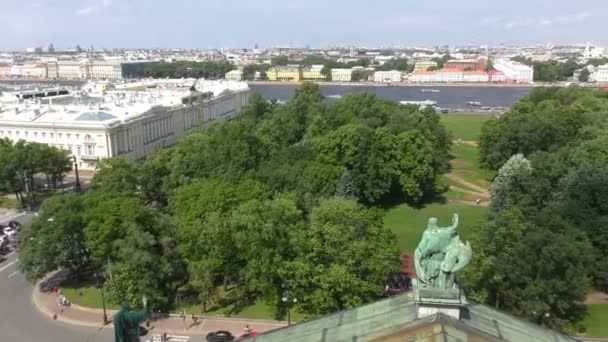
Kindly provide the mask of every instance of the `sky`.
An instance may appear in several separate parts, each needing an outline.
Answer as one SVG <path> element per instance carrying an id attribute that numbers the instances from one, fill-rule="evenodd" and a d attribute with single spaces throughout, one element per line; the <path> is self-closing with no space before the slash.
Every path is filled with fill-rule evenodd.
<path id="1" fill-rule="evenodd" d="M 336 0 L 35 0 L 0 0 L 0 50 L 18 50 L 51 43 L 58 49 L 72 48 L 77 44 L 100 48 L 252 48 L 256 43 L 261 47 L 284 46 L 302 46 L 323 47 L 333 45 L 381 46 L 410 45 L 451 45 L 577 43 L 590 42 L 601 45 L 608 45 L 608 27 L 606 16 L 608 12 L 608 0 Z"/>

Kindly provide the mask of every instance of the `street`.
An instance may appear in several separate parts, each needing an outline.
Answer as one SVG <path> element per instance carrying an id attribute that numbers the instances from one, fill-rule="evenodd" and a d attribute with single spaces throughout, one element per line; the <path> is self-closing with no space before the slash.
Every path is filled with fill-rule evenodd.
<path id="1" fill-rule="evenodd" d="M 31 298 L 33 286 L 17 271 L 16 266 L 18 257 L 16 252 L 12 251 L 2 257 L 0 264 L 0 340 L 8 342 L 12 341 L 19 342 L 39 341 L 76 342 L 88 342 L 113 341 L 113 329 L 102 329 L 82 328 L 64 324 L 53 320 L 52 317 L 44 317 L 33 305 Z M 29 213 L 21 216 L 2 217 L 2 221 L 13 219 L 25 224 L 32 220 L 33 214 Z"/>

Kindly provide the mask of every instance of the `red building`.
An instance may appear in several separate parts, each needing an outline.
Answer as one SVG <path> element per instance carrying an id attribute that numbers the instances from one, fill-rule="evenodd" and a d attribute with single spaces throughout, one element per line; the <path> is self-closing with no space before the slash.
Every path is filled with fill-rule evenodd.
<path id="1" fill-rule="evenodd" d="M 449 60 L 444 64 L 444 68 L 449 69 L 456 69 L 464 71 L 465 70 L 477 71 L 481 71 L 485 69 L 486 63 L 485 59 L 481 58 L 477 60 L 468 59 L 458 60 Z"/>

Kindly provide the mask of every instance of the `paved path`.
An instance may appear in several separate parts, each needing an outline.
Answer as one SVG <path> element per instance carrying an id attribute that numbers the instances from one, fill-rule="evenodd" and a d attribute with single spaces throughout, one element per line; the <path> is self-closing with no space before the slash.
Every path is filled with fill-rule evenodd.
<path id="1" fill-rule="evenodd" d="M 483 198 L 489 198 L 490 194 L 488 190 L 478 185 L 471 182 L 467 181 L 455 174 L 451 173 L 445 175 L 447 178 L 453 181 L 461 184 L 481 194 Z"/>
<path id="2" fill-rule="evenodd" d="M 246 325 L 249 325 L 254 331 L 263 332 L 285 326 L 286 322 L 258 320 L 252 320 L 233 318 L 224 318 L 208 316 L 203 316 L 199 318 L 197 324 L 194 324 L 189 316 L 185 319 L 173 315 L 168 317 L 153 320 L 148 328 L 150 336 L 158 336 L 160 333 L 165 332 L 177 336 L 204 336 L 213 331 L 222 330 L 230 331 L 233 335 L 238 336 L 242 334 Z M 103 311 L 99 309 L 84 308 L 74 304 L 70 307 L 59 308 L 57 304 L 57 296 L 51 292 L 47 293 L 43 292 L 36 288 L 31 293 L 34 303 L 38 310 L 48 317 L 52 317 L 57 313 L 57 321 L 77 326 L 110 329 L 112 325 L 102 327 Z M 110 320 L 115 311 L 108 310 L 107 315 Z"/>
<path id="3" fill-rule="evenodd" d="M 11 252 L 2 255 L 0 261 L 0 340 L 9 342 L 16 341 L 31 342 L 29 341 L 95 342 L 110 341 L 112 335 L 110 330 L 100 331 L 94 328 L 88 328 L 67 325 L 53 320 L 40 314 L 33 305 L 31 295 L 33 287 L 16 269 L 17 261 L 17 253 Z M 29 220 L 32 215 L 25 215 L 16 219 L 22 221 L 24 217 Z"/>

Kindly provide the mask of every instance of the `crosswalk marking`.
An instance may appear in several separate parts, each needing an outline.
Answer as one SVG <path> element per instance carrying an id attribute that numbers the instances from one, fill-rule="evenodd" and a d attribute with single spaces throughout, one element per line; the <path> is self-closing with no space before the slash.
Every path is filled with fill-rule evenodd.
<path id="1" fill-rule="evenodd" d="M 15 264 L 16 261 L 13 261 L 9 263 L 0 268 L 0 272 L 4 270 L 14 264 Z"/>
<path id="2" fill-rule="evenodd" d="M 18 271 L 16 271 L 12 272 L 12 273 L 8 275 L 8 278 L 10 278 L 15 275 L 18 274 Z"/>
<path id="3" fill-rule="evenodd" d="M 189 340 L 189 336 L 181 335 L 177 335 L 167 334 L 167 342 L 188 342 Z M 151 341 L 154 342 L 159 342 L 162 340 L 161 339 L 160 335 L 157 335 L 153 336 Z"/>

